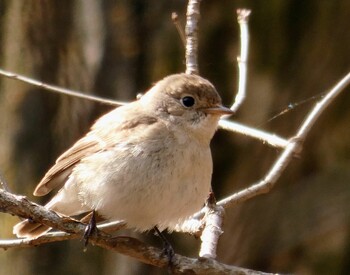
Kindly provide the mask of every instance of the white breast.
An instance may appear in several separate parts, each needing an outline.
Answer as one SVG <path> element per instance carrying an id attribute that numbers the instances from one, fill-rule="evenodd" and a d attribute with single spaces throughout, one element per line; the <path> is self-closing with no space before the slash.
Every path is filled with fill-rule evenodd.
<path id="1" fill-rule="evenodd" d="M 195 142 L 190 145 L 179 144 L 176 139 L 170 137 L 161 141 L 156 139 L 148 140 L 139 144 L 122 144 L 115 146 L 114 150 L 102 152 L 85 159 L 74 170 L 72 176 L 79 186 L 79 200 L 89 208 L 97 210 L 102 215 L 111 220 L 126 220 L 129 226 L 141 231 L 150 229 L 157 225 L 161 229 L 167 228 L 172 229 L 175 225 L 194 213 L 202 207 L 209 192 L 212 172 L 212 163 L 210 149 Z"/>

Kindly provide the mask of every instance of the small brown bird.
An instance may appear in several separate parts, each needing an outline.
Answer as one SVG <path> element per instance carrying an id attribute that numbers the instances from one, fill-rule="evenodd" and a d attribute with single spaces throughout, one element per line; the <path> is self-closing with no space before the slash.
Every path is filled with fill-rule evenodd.
<path id="1" fill-rule="evenodd" d="M 211 188 L 212 160 L 209 144 L 214 134 L 221 115 L 232 114 L 231 110 L 222 106 L 221 99 L 213 85 L 208 81 L 196 75 L 176 74 L 167 77 L 160 81 L 137 101 L 115 109 L 99 118 L 88 133 L 60 156 L 35 189 L 34 195 L 41 196 L 48 194 L 51 190 L 59 189 L 58 193 L 44 206 L 65 216 L 73 216 L 88 212 L 95 211 L 106 220 L 124 220 L 129 227 L 141 231 L 149 230 L 156 226 L 161 230 L 172 229 L 202 207 Z M 29 220 L 25 220 L 14 226 L 13 232 L 19 237 L 37 237 L 48 231 L 50 227 Z"/>

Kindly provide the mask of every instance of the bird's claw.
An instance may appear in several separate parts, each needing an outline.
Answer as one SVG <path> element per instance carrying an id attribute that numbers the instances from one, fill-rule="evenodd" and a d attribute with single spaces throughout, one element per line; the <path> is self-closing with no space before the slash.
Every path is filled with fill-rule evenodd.
<path id="1" fill-rule="evenodd" d="M 95 211 L 93 211 L 92 214 L 91 218 L 85 229 L 83 237 L 84 243 L 85 250 L 89 242 L 89 238 L 94 234 L 97 232 L 96 220 L 95 215 Z"/>

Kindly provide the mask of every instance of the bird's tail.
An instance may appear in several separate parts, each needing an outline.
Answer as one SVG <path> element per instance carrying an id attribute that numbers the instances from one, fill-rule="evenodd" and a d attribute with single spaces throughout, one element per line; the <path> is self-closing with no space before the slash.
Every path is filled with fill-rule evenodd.
<path id="1" fill-rule="evenodd" d="M 42 235 L 51 229 L 51 228 L 45 225 L 38 223 L 32 221 L 27 219 L 17 224 L 13 227 L 13 232 L 17 237 L 34 238 L 38 237 Z"/>
<path id="2" fill-rule="evenodd" d="M 92 210 L 85 206 L 78 200 L 76 195 L 72 192 L 63 188 L 45 205 L 46 209 L 54 211 L 60 215 L 65 216 L 75 216 Z M 15 225 L 13 229 L 13 233 L 18 237 L 35 238 L 40 236 L 44 234 L 51 229 L 50 227 L 27 219 Z"/>

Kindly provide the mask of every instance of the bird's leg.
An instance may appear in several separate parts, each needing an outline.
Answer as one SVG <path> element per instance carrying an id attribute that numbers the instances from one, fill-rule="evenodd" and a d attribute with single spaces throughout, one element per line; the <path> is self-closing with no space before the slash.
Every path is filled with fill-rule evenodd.
<path id="1" fill-rule="evenodd" d="M 169 268 L 173 265 L 172 261 L 175 254 L 174 250 L 171 244 L 170 243 L 160 231 L 155 225 L 154 229 L 157 234 L 161 239 L 163 243 L 163 248 L 162 255 L 165 255 L 168 259 L 168 264 Z"/>
<path id="2" fill-rule="evenodd" d="M 85 249 L 87 246 L 89 241 L 89 237 L 93 235 L 96 231 L 97 233 L 96 218 L 95 211 L 94 209 L 91 213 L 91 217 L 85 229 L 85 231 L 83 237 Z"/>

